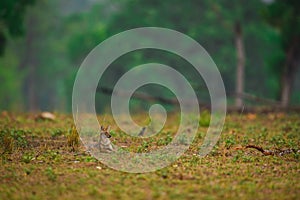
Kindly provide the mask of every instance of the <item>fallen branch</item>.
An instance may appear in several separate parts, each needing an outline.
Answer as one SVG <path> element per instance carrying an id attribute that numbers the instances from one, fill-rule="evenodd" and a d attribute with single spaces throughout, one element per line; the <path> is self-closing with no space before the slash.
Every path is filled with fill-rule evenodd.
<path id="1" fill-rule="evenodd" d="M 266 156 L 271 155 L 277 155 L 281 156 L 292 153 L 300 153 L 300 150 L 297 151 L 296 149 L 291 149 L 293 148 L 287 149 L 283 149 L 285 150 L 280 149 L 270 150 L 264 150 L 262 147 L 254 145 L 248 145 L 244 148 L 250 148 L 255 149 L 259 151 L 264 155 Z"/>
<path id="2" fill-rule="evenodd" d="M 300 107 L 298 106 L 291 106 L 287 108 L 284 108 L 280 106 L 280 102 L 275 100 L 259 97 L 251 94 L 245 93 L 240 94 L 232 93 L 227 93 L 227 96 L 238 96 L 244 99 L 256 102 L 260 102 L 268 105 L 266 106 L 268 107 L 251 107 L 247 106 L 242 108 L 242 109 L 234 106 L 232 107 L 228 106 L 227 109 L 228 112 L 241 112 L 245 113 L 254 112 L 264 113 L 283 112 L 300 112 Z M 167 98 L 160 96 L 155 96 L 149 95 L 145 93 L 139 92 L 134 92 L 131 97 L 132 98 L 138 99 L 143 101 L 152 102 L 159 102 L 163 104 L 173 105 L 178 107 L 179 103 L 177 99 L 175 98 Z M 125 96 L 125 97 L 129 95 L 129 92 L 125 91 L 112 90 L 114 89 L 107 87 L 100 86 L 102 87 L 98 87 L 96 91 L 99 93 L 105 94 L 111 96 L 113 92 L 117 95 L 120 96 Z M 202 108 L 209 109 L 212 107 L 209 103 L 199 102 L 199 106 Z M 186 105 L 193 103 L 189 100 L 187 99 L 183 101 Z"/>
<path id="3" fill-rule="evenodd" d="M 247 93 L 229 93 L 228 96 L 233 96 L 237 97 L 251 101 L 259 103 L 261 103 L 274 106 L 280 106 L 280 102 L 275 100 L 261 97 L 259 97 L 255 95 Z"/>
<path id="4" fill-rule="evenodd" d="M 157 101 L 161 103 L 166 104 L 177 106 L 179 106 L 179 103 L 177 99 L 175 98 L 166 98 L 159 96 L 152 96 L 145 93 L 138 92 L 134 92 L 131 97 L 137 99 L 146 101 L 153 102 Z M 110 95 L 114 92 L 115 95 L 122 96 L 127 96 L 131 93 L 124 91 L 117 91 L 110 88 L 104 87 L 98 87 L 96 91 L 105 94 Z M 202 103 L 199 103 L 199 106 L 209 108 L 210 106 L 210 105 Z M 193 103 L 193 101 L 189 100 L 184 100 L 183 104 L 184 103 L 188 105 Z"/>

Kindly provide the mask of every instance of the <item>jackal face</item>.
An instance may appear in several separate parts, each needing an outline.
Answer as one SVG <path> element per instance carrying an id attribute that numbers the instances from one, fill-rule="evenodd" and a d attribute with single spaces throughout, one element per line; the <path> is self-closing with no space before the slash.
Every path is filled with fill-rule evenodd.
<path id="1" fill-rule="evenodd" d="M 106 128 L 102 126 L 101 127 L 100 135 L 104 134 L 107 138 L 111 138 L 110 131 L 110 126 L 107 126 Z"/>

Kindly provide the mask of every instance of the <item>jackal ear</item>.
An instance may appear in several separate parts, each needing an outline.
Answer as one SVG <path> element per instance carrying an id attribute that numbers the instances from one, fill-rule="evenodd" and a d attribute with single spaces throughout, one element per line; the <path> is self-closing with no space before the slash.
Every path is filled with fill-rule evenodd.
<path id="1" fill-rule="evenodd" d="M 100 127 L 103 132 L 104 130 L 104 128 L 101 124 L 101 127 Z"/>
<path id="2" fill-rule="evenodd" d="M 110 125 L 109 125 L 106 130 L 108 133 L 110 130 Z"/>

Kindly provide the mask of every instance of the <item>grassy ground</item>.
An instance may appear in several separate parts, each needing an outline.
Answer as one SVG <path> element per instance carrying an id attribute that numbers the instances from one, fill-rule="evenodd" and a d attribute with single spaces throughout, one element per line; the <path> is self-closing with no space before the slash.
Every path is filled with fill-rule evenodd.
<path id="1" fill-rule="evenodd" d="M 195 140 L 187 152 L 178 160 L 170 166 L 152 173 L 140 174 L 131 174 L 113 170 L 105 166 L 86 153 L 83 146 L 72 148 L 68 144 L 71 138 L 70 131 L 72 124 L 72 117 L 56 113 L 56 121 L 35 120 L 34 116 L 28 114 L 16 115 L 3 113 L 0 117 L 0 140 L 1 144 L 0 177 L 0 199 L 131 199 L 300 199 L 300 152 L 282 155 L 266 156 L 254 149 L 244 149 L 245 145 L 254 144 L 270 150 L 291 148 L 297 151 L 300 147 L 300 115 L 279 113 L 238 115 L 232 114 L 228 116 L 220 139 L 218 143 L 210 154 L 201 159 L 196 155 L 207 128 L 207 121 L 204 117 Z M 176 120 L 169 120 L 166 128 L 157 139 L 144 141 L 128 138 L 113 124 L 113 120 L 107 117 L 106 123 L 112 125 L 112 141 L 116 144 L 125 145 L 128 150 L 136 152 L 146 152 L 168 143 L 173 133 L 176 129 Z M 137 116 L 137 120 L 141 117 Z"/>

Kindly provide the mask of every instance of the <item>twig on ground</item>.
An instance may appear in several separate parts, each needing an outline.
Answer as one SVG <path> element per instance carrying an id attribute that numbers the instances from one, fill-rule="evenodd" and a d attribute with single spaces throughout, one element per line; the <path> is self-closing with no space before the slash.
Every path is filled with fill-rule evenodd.
<path id="1" fill-rule="evenodd" d="M 254 145 L 248 145 L 244 148 L 250 148 L 255 149 L 259 151 L 264 155 L 268 156 L 269 155 L 277 155 L 281 156 L 292 153 L 300 153 L 300 150 L 297 151 L 296 149 L 291 149 L 293 148 L 287 149 L 282 150 L 284 149 L 267 150 L 264 150 L 262 147 Z"/>

